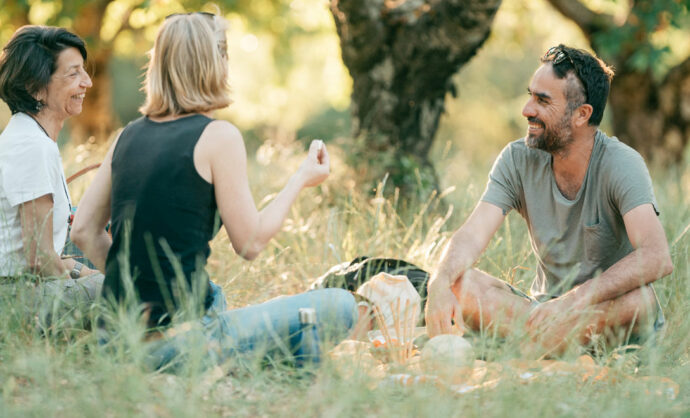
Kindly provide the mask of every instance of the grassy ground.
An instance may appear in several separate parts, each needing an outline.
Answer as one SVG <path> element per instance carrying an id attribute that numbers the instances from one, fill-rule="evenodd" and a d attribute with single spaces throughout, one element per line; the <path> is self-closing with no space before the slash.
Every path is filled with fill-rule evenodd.
<path id="1" fill-rule="evenodd" d="M 656 288 L 667 316 L 667 331 L 662 343 L 633 354 L 610 354 L 599 360 L 614 372 L 638 377 L 611 382 L 582 382 L 576 375 L 558 375 L 530 384 L 504 376 L 496 387 L 461 395 L 432 386 L 402 387 L 382 386 L 363 369 L 351 364 L 347 378 L 336 370 L 338 365 L 328 361 L 314 376 L 305 376 L 286 367 L 246 368 L 226 374 L 192 372 L 175 375 L 145 372 L 139 365 L 142 351 L 137 326 L 123 323 L 124 341 L 114 350 L 107 351 L 98 346 L 95 334 L 77 329 L 49 329 L 48 337 L 36 327 L 31 309 L 20 295 L 1 299 L 0 310 L 0 416 L 233 416 L 237 415 L 340 416 L 408 415 L 413 416 L 688 416 L 690 410 L 690 285 L 688 261 L 690 242 L 690 166 L 676 170 L 652 170 L 656 191 L 675 266 L 674 274 L 658 282 Z M 215 239 L 208 271 L 224 289 L 231 307 L 260 302 L 277 295 L 299 293 L 331 266 L 363 254 L 404 258 L 432 271 L 450 234 L 465 218 L 482 192 L 488 167 L 456 170 L 451 159 L 440 163 L 446 183 L 457 187 L 445 197 L 449 211 L 435 200 L 413 203 L 364 194 L 348 181 L 350 174 L 342 165 L 337 150 L 333 149 L 334 177 L 318 190 L 307 190 L 295 206 L 282 232 L 258 259 L 249 264 L 233 254 L 224 232 Z M 513 214 L 508 218 L 480 262 L 480 267 L 525 289 L 529 286 L 534 264 L 523 220 Z M 264 196 L 276 192 L 300 160 L 293 146 L 270 145 L 259 151 L 261 158 L 251 160 L 251 177 L 257 202 L 265 203 Z M 475 345 L 482 356 L 503 364 L 517 357 L 515 341 L 496 347 L 491 336 L 483 336 Z M 672 400 L 654 394 L 651 385 L 639 377 L 648 375 L 669 377 L 679 384 L 680 394 Z M 98 156 L 83 148 L 68 150 L 67 173 Z M 79 197 L 88 180 L 72 185 L 73 195 Z M 401 216 L 397 209 L 404 204 L 412 209 L 407 216 Z"/>

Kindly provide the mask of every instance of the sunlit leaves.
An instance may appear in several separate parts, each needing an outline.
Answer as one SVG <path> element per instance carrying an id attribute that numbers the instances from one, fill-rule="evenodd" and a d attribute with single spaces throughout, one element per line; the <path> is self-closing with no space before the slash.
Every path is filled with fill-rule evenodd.
<path id="1" fill-rule="evenodd" d="M 56 2 L 46 2 L 37 1 L 33 2 L 29 12 L 29 20 L 32 24 L 43 25 L 47 24 L 50 20 L 54 18 L 60 10 L 60 5 Z"/>
<path id="2" fill-rule="evenodd" d="M 593 41 L 595 48 L 604 57 L 615 57 L 622 58 L 618 65 L 623 65 L 637 71 L 645 71 L 650 70 L 660 77 L 670 65 L 669 60 L 673 60 L 674 54 L 678 55 L 679 50 L 684 50 L 680 55 L 686 56 L 690 50 L 687 43 L 679 43 L 671 42 L 677 32 L 685 33 L 685 38 L 690 28 L 690 17 L 688 13 L 690 1 L 686 0 L 648 0 L 644 1 L 635 1 L 628 14 L 618 28 L 593 34 Z"/>
<path id="3" fill-rule="evenodd" d="M 128 13 L 130 6 L 124 2 L 118 1 L 111 1 L 107 7 L 106 12 L 101 27 L 100 35 L 102 40 L 107 42 L 112 41 L 117 33 L 120 29 L 126 14 Z"/>

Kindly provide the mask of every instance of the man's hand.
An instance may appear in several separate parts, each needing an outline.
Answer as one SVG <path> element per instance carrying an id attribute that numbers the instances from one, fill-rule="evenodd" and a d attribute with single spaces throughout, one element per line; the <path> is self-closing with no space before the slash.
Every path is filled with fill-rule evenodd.
<path id="1" fill-rule="evenodd" d="M 457 298 L 448 285 L 437 281 L 430 281 L 428 288 L 428 293 L 425 314 L 425 320 L 429 337 L 433 337 L 440 334 L 449 334 L 454 333 L 451 318 L 455 322 L 455 326 L 460 330 L 455 332 L 461 334 L 464 332 L 464 323 L 462 317 L 461 307 Z"/>
<path id="2" fill-rule="evenodd" d="M 551 323 L 557 320 L 557 317 L 562 314 L 564 306 L 562 306 L 562 302 L 558 299 L 554 299 L 540 304 L 532 310 L 525 324 L 527 332 L 534 336 L 545 328 Z"/>
<path id="3" fill-rule="evenodd" d="M 457 280 L 462 280 L 463 273 L 472 267 L 486 247 L 505 217 L 501 208 L 489 203 L 480 201 L 462 227 L 455 232 L 446 248 L 439 264 L 427 287 L 426 321 L 427 325 L 427 331 L 430 337 L 440 334 L 453 333 L 451 320 L 452 318 L 459 329 L 455 332 L 463 333 L 464 329 L 461 306 L 451 287 Z"/>
<path id="4" fill-rule="evenodd" d="M 540 304 L 532 310 L 526 324 L 526 331 L 533 341 L 538 343 L 546 353 L 555 354 L 559 354 L 567 345 L 569 335 L 579 334 L 578 327 L 584 324 L 584 319 L 585 310 L 578 304 L 578 300 L 570 294 L 567 294 Z"/>
<path id="5" fill-rule="evenodd" d="M 580 285 L 559 297 L 547 301 L 540 304 L 532 310 L 526 323 L 526 328 L 534 330 L 547 326 L 549 323 L 566 321 L 575 317 L 581 316 L 586 310 L 590 303 L 584 286 Z"/>

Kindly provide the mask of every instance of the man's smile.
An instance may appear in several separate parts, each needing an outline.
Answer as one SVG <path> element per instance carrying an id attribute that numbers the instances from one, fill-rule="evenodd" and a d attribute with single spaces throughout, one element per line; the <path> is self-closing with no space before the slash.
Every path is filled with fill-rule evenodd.
<path id="1" fill-rule="evenodd" d="M 530 134 L 534 134 L 540 131 L 545 128 L 545 126 L 543 122 L 537 118 L 533 117 L 529 117 L 531 118 L 528 118 L 528 133 Z"/>

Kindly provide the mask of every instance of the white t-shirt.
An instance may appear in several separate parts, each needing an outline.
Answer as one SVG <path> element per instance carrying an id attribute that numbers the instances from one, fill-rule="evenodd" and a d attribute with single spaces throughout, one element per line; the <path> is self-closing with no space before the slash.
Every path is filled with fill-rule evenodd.
<path id="1" fill-rule="evenodd" d="M 38 198 L 51 193 L 53 200 L 53 242 L 55 253 L 61 254 L 67 235 L 71 203 L 63 171 L 61 158 L 56 142 L 50 138 L 33 118 L 23 113 L 13 115 L 5 129 L 0 135 L 0 276 L 11 276 L 19 273 L 26 267 L 27 263 L 24 249 L 19 211 L 19 205 Z"/>

